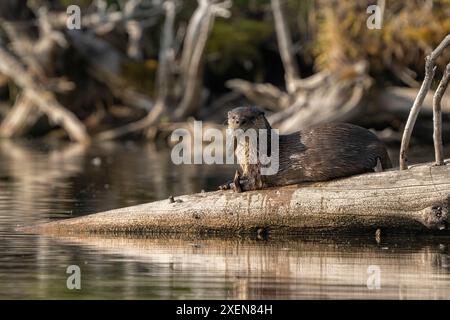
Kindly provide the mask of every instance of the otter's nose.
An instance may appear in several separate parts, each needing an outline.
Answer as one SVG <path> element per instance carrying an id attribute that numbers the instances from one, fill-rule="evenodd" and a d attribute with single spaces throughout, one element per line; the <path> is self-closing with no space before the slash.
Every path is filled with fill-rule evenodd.
<path id="1" fill-rule="evenodd" d="M 229 119 L 229 124 L 232 124 L 236 126 L 241 124 L 244 123 L 243 120 L 238 118 L 239 117 L 234 116 L 230 118 Z"/>
<path id="2" fill-rule="evenodd" d="M 246 120 L 244 119 L 234 118 L 236 119 L 233 119 L 234 124 L 238 125 L 242 125 L 246 123 Z"/>

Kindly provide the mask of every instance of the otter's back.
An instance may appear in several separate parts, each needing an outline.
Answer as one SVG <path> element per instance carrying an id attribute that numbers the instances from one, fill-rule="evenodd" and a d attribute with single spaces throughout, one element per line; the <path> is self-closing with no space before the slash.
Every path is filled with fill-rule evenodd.
<path id="1" fill-rule="evenodd" d="M 372 171 L 380 159 L 383 169 L 391 168 L 391 163 L 384 144 L 371 131 L 355 125 L 344 123 L 328 123 L 314 126 L 292 134 L 280 136 L 280 168 L 278 179 L 284 183 L 296 183 L 304 181 L 323 181 Z"/>

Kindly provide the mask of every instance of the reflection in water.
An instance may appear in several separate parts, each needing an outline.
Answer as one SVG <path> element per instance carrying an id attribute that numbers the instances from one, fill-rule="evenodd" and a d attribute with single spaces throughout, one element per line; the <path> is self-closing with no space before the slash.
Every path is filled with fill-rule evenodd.
<path id="1" fill-rule="evenodd" d="M 332 239 L 282 239 L 263 241 L 244 239 L 157 238 L 117 237 L 84 237 L 63 239 L 63 243 L 77 245 L 93 252 L 119 257 L 118 261 L 131 261 L 128 265 L 132 273 L 140 269 L 145 273 L 150 269 L 148 283 L 127 283 L 128 287 L 136 299 L 140 290 L 145 292 L 148 285 L 171 297 L 172 293 L 161 290 L 169 283 L 169 290 L 185 287 L 187 291 L 180 294 L 179 298 L 227 298 L 250 299 L 278 298 L 293 299 L 336 298 L 379 298 L 402 299 L 422 298 L 431 299 L 450 299 L 449 277 L 450 259 L 446 242 L 427 243 L 425 238 L 420 245 L 410 239 L 393 239 L 379 245 L 372 239 L 341 239 L 337 241 Z M 381 288 L 377 290 L 369 290 L 367 286 L 368 267 L 372 265 L 379 266 L 381 274 Z"/>
<path id="2" fill-rule="evenodd" d="M 237 298 L 241 299 L 278 298 L 387 298 L 400 299 L 405 298 L 450 299 L 450 272 L 449 239 L 425 238 L 404 239 L 383 238 L 379 245 L 373 238 L 348 238 L 330 239 L 316 238 L 256 240 L 239 238 L 210 238 L 92 237 L 59 239 L 18 233 L 13 230 L 16 226 L 75 216 L 165 198 L 169 196 L 213 189 L 233 173 L 233 168 L 206 166 L 173 166 L 167 150 L 159 150 L 154 146 L 131 143 L 104 143 L 98 146 L 62 145 L 51 143 L 36 143 L 0 141 L 0 276 L 0 298 L 167 298 L 171 299 L 198 298 Z M 74 292 L 66 288 L 66 267 L 74 264 L 80 266 L 82 274 L 82 289 Z M 367 289 L 368 269 L 371 265 L 380 267 L 380 290 Z M 422 156 L 432 155 L 426 151 Z"/>

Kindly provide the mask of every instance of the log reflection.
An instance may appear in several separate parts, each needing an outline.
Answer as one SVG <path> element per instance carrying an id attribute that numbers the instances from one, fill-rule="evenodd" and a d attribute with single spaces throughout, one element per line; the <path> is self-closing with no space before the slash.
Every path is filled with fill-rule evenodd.
<path id="1" fill-rule="evenodd" d="M 139 269 L 139 265 L 158 267 L 157 276 L 162 283 L 183 281 L 192 292 L 184 297 L 247 299 L 324 299 L 328 298 L 399 299 L 450 299 L 449 258 L 449 240 L 425 238 L 415 242 L 410 239 L 389 239 L 378 245 L 374 239 L 354 238 L 336 240 L 329 238 L 280 239 L 265 241 L 247 239 L 201 238 L 179 238 L 125 237 L 117 235 L 113 237 L 96 236 L 58 239 L 57 243 L 69 243 L 90 251 L 115 256 L 119 255 L 128 261 L 134 261 L 128 267 L 132 269 Z M 381 289 L 368 289 L 367 282 L 369 276 L 367 267 L 371 266 L 379 266 L 381 274 Z M 137 288 L 129 289 L 133 292 L 139 292 Z"/>

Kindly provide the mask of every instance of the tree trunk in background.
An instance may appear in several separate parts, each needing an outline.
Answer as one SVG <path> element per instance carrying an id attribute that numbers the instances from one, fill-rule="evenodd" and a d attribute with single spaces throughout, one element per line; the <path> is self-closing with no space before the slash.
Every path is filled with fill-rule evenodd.
<path id="1" fill-rule="evenodd" d="M 281 0 L 272 0 L 271 3 L 275 24 L 276 33 L 277 37 L 278 45 L 285 72 L 285 77 L 286 87 L 289 94 L 294 94 L 296 90 L 296 86 L 295 83 L 300 77 L 298 65 L 296 62 L 295 55 L 293 51 L 292 40 L 290 32 L 287 25 L 286 18 L 283 6 L 285 1 Z"/>

